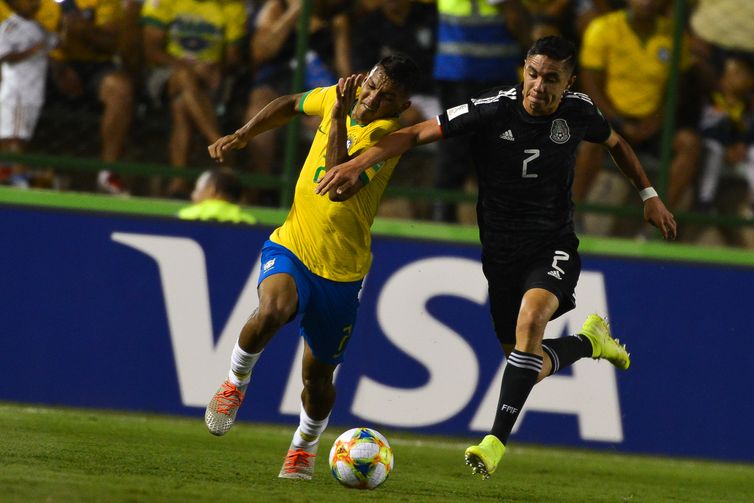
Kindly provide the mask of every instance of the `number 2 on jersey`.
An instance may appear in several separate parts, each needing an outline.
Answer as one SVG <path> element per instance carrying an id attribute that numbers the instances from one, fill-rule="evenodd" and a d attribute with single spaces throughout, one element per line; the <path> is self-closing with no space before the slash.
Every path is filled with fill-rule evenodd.
<path id="1" fill-rule="evenodd" d="M 528 164 L 540 156 L 540 149 L 525 149 L 524 153 L 530 155 L 524 159 L 522 169 L 522 178 L 537 178 L 539 174 L 533 173 L 528 173 L 527 170 Z"/>

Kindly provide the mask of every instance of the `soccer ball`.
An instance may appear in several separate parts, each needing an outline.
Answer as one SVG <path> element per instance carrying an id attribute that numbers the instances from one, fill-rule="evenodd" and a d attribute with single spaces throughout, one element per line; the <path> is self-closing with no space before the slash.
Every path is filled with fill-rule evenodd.
<path id="1" fill-rule="evenodd" d="M 386 438 L 376 430 L 364 427 L 350 429 L 343 433 L 335 440 L 329 455 L 329 462 L 332 474 L 337 481 L 349 488 L 366 489 L 374 489 L 385 481 L 393 468 L 394 462 L 392 450 Z"/>

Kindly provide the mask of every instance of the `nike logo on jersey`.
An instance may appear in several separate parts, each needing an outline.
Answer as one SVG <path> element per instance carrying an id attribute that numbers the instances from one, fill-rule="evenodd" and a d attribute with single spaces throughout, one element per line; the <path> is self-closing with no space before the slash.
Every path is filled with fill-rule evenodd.
<path id="1" fill-rule="evenodd" d="M 511 130 L 509 129 L 502 133 L 502 134 L 498 137 L 504 140 L 511 141 L 515 141 L 515 139 Z"/>

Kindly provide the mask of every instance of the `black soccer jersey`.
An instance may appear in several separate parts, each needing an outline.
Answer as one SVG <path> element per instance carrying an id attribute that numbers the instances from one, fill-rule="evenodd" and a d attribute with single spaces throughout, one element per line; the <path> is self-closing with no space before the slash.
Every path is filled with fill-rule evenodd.
<path id="1" fill-rule="evenodd" d="M 482 245 L 487 234 L 504 235 L 528 233 L 539 234 L 559 234 L 573 230 L 571 190 L 574 173 L 576 148 L 581 140 L 602 143 L 610 136 L 610 126 L 587 95 L 568 91 L 564 96 L 557 111 L 547 116 L 530 116 L 522 106 L 522 84 L 512 88 L 496 88 L 488 91 L 464 104 L 445 111 L 438 118 L 444 138 L 472 133 L 472 156 L 478 174 L 479 195 L 477 209 Z"/>

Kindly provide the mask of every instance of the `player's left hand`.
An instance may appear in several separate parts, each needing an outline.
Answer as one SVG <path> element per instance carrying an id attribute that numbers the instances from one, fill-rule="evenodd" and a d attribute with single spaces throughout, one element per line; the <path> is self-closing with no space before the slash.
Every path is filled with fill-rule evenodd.
<path id="1" fill-rule="evenodd" d="M 340 78 L 337 85 L 336 94 L 336 101 L 332 110 L 332 117 L 338 119 L 342 119 L 348 114 L 355 99 L 357 89 L 365 77 L 363 74 L 353 74 L 346 78 Z"/>
<path id="2" fill-rule="evenodd" d="M 665 240 L 675 240 L 677 232 L 677 226 L 673 214 L 667 209 L 662 201 L 659 197 L 653 197 L 646 200 L 644 204 L 644 219 L 651 224 L 660 230 Z"/>

